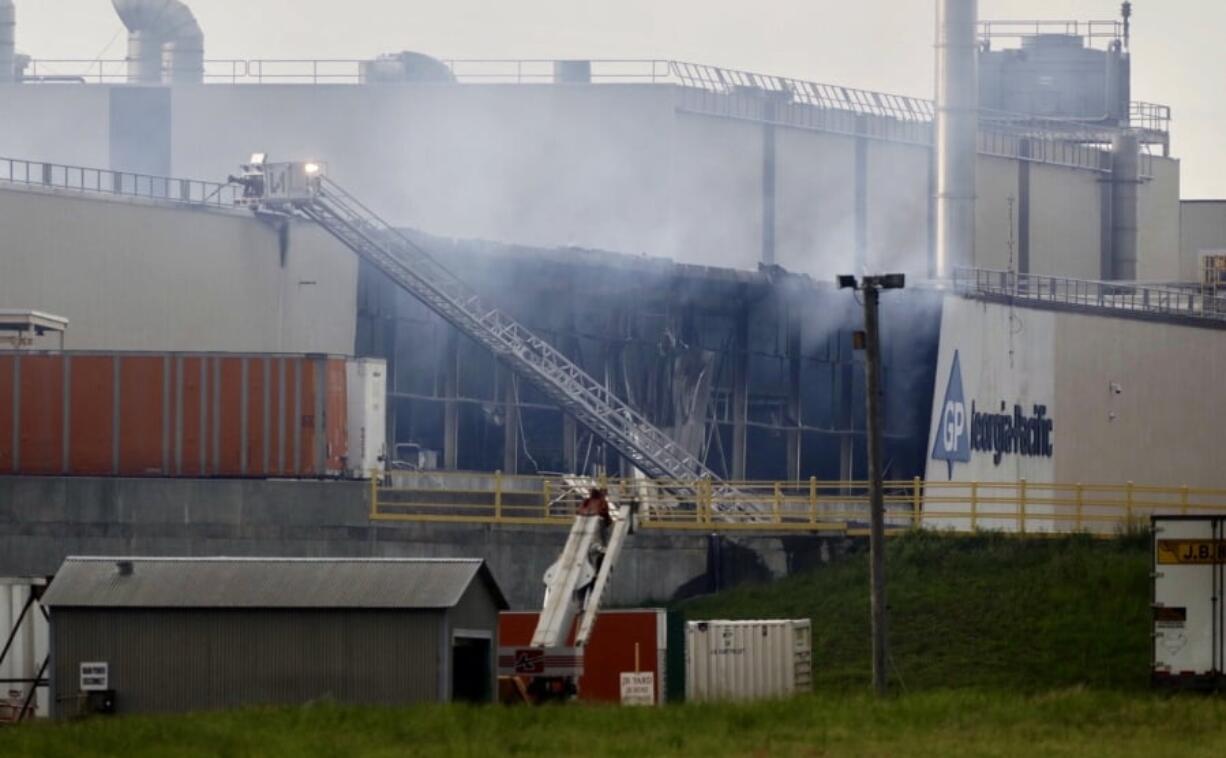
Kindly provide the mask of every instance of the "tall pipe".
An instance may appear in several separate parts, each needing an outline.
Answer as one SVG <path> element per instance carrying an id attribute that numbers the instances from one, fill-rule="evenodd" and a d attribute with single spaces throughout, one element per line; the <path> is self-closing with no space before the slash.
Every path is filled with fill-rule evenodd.
<path id="1" fill-rule="evenodd" d="M 112 0 L 114 8 L 129 32 L 127 62 L 129 82 L 145 84 L 168 83 L 200 83 L 203 79 L 203 33 L 191 11 L 181 0 Z"/>
<path id="2" fill-rule="evenodd" d="M 955 268 L 974 265 L 976 163 L 978 131 L 977 30 L 977 0 L 937 0 L 936 57 L 936 241 L 935 276 L 950 277 Z"/>
<path id="3" fill-rule="evenodd" d="M 10 83 L 16 81 L 15 27 L 16 23 L 16 13 L 13 0 L 0 0 L 0 83 Z"/>
<path id="4" fill-rule="evenodd" d="M 1137 133 L 1129 130 L 1121 130 L 1112 140 L 1111 210 L 1111 262 L 1110 279 L 1124 281 L 1135 281 L 1137 277 L 1138 239 L 1138 193 L 1140 181 L 1140 145 Z"/>

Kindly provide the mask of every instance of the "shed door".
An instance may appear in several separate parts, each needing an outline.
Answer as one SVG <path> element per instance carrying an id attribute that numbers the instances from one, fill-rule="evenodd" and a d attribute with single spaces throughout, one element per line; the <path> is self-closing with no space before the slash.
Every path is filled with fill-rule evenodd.
<path id="1" fill-rule="evenodd" d="M 453 701 L 483 703 L 492 701 L 492 642 L 490 636 L 469 636 L 457 634 L 453 637 L 452 650 L 452 685 L 451 689 Z"/>

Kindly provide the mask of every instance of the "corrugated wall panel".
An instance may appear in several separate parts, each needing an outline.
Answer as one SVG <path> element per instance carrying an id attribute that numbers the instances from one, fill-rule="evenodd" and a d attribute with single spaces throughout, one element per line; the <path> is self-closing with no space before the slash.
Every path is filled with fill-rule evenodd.
<path id="1" fill-rule="evenodd" d="M 183 475 L 205 475 L 206 433 L 206 388 L 205 359 L 197 357 L 179 357 L 177 369 L 176 421 L 178 446 L 176 473 Z"/>
<path id="2" fill-rule="evenodd" d="M 267 378 L 269 359 L 261 357 L 254 357 L 247 360 L 247 411 L 246 415 L 247 443 L 244 474 L 258 476 L 267 473 L 269 464 L 269 437 L 271 431 L 268 424 L 268 400 L 269 384 Z"/>
<path id="3" fill-rule="evenodd" d="M 0 355 L 0 474 L 15 471 L 14 453 L 16 445 L 15 413 L 17 398 L 14 391 L 16 386 L 14 379 L 16 360 L 13 356 Z"/>
<path id="4" fill-rule="evenodd" d="M 415 611 L 106 610 L 58 608 L 53 612 L 52 631 L 56 661 L 53 677 L 59 715 L 69 715 L 78 692 L 79 664 L 84 661 L 106 661 L 110 667 L 110 684 L 116 691 L 117 708 L 121 713 L 202 710 L 261 704 L 300 703 L 328 697 L 344 703 L 395 704 L 436 700 L 438 683 L 437 656 L 442 613 Z"/>
<path id="5" fill-rule="evenodd" d="M 215 473 L 225 476 L 239 476 L 243 474 L 243 451 L 245 436 L 243 405 L 246 391 L 243 380 L 243 369 L 244 359 L 239 357 L 225 357 L 212 359 L 219 364 L 218 374 L 220 378 L 218 420 L 219 436 L 215 443 L 219 450 L 218 468 Z"/>
<path id="6" fill-rule="evenodd" d="M 167 388 L 171 378 L 166 374 L 173 369 L 173 364 L 164 356 L 135 355 L 123 357 L 120 364 L 119 409 L 120 422 L 119 435 L 119 459 L 118 474 L 123 475 L 145 475 L 165 473 L 171 426 L 167 414 Z"/>
<path id="7" fill-rule="evenodd" d="M 59 474 L 63 468 L 64 396 L 63 362 L 59 356 L 27 355 L 18 358 L 19 368 L 20 415 L 17 452 L 21 472 L 37 474 Z"/>
<path id="8" fill-rule="evenodd" d="M 342 474 L 346 445 L 346 404 L 345 359 L 309 356 L 232 355 L 116 353 L 0 353 L 0 473 L 149 476 L 325 476 Z"/>
<path id="9" fill-rule="evenodd" d="M 300 399 L 297 420 L 297 432 L 299 439 L 297 450 L 297 473 L 304 475 L 313 475 L 320 472 L 316 456 L 316 447 L 317 431 L 316 426 L 317 410 L 322 412 L 322 408 L 317 408 L 317 400 L 323 397 L 317 393 L 317 368 L 321 363 L 321 359 L 307 358 L 299 360 L 300 384 Z"/>
<path id="10" fill-rule="evenodd" d="M 67 458 L 64 470 L 76 474 L 95 475 L 112 473 L 116 414 L 115 409 L 115 357 L 107 355 L 81 355 L 66 359 L 64 374 L 68 389 L 69 402 L 66 408 Z"/>
<path id="11" fill-rule="evenodd" d="M 347 429 L 346 376 L 345 359 L 328 359 L 327 364 L 326 398 L 324 403 L 327 431 L 326 450 L 327 448 L 326 472 L 330 475 L 338 475 L 342 472 L 347 454 Z"/>

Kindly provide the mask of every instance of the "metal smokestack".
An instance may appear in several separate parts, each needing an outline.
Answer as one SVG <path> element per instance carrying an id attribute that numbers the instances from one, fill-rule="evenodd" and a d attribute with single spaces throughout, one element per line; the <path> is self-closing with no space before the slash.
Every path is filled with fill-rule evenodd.
<path id="1" fill-rule="evenodd" d="M 1122 130 L 1113 138 L 1111 186 L 1112 197 L 1111 220 L 1111 267 L 1105 278 L 1126 281 L 1135 281 L 1137 277 L 1138 239 L 1138 198 L 1140 181 L 1140 142 L 1136 131 Z"/>
<path id="2" fill-rule="evenodd" d="M 937 277 L 950 277 L 956 267 L 974 265 L 976 164 L 978 131 L 977 30 L 977 0 L 937 0 L 936 57 L 936 250 L 935 273 Z"/>
<path id="3" fill-rule="evenodd" d="M 0 0 L 0 83 L 10 83 L 16 81 L 15 27 L 16 23 L 16 14 L 13 0 Z"/>
<path id="4" fill-rule="evenodd" d="M 203 79 L 203 34 L 191 10 L 181 0 L 112 0 L 114 8 L 129 32 L 127 62 L 129 83 L 151 84 L 166 83 L 200 83 Z"/>

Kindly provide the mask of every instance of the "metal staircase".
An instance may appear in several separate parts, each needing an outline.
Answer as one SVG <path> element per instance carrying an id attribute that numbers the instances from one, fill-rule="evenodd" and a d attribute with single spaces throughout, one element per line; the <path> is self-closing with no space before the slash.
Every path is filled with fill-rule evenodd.
<path id="1" fill-rule="evenodd" d="M 245 165 L 246 175 L 235 180 L 245 185 L 242 203 L 262 212 L 294 212 L 315 222 L 466 335 L 491 350 L 511 368 L 534 383 L 555 402 L 652 478 L 684 483 L 702 479 L 720 481 L 712 471 L 620 398 L 542 339 L 481 298 L 418 245 L 325 176 L 318 165 L 298 163 Z"/>

